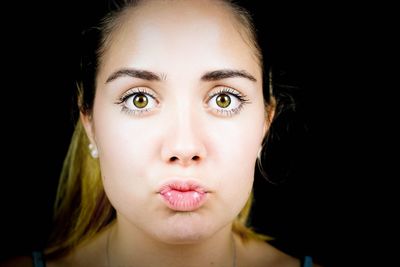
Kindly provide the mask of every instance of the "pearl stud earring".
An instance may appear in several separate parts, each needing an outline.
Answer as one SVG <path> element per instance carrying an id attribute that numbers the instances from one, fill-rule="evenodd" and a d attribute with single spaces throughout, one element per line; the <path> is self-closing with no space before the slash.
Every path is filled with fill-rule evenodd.
<path id="1" fill-rule="evenodd" d="M 89 144 L 88 149 L 89 147 L 90 154 L 92 157 L 93 158 L 98 158 L 98 151 L 95 145 L 91 144 Z"/>

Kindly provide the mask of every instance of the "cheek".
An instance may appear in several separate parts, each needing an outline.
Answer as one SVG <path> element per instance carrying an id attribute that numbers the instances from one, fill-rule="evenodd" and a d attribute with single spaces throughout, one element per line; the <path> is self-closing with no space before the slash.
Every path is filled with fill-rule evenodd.
<path id="1" fill-rule="evenodd" d="M 152 151 L 151 146 L 151 141 L 154 140 L 153 136 L 158 130 L 151 126 L 152 124 L 145 119 L 137 119 L 121 111 L 121 107 L 115 106 L 110 95 L 106 93 L 99 93 L 95 99 L 94 112 L 94 126 L 96 142 L 99 150 L 101 167 L 102 173 L 105 178 L 112 178 L 116 180 L 132 179 L 143 177 L 145 169 L 143 163 L 147 161 Z"/>
<path id="2" fill-rule="evenodd" d="M 223 206 L 232 208 L 232 212 L 237 214 L 242 209 L 248 198 L 251 191 L 254 179 L 255 166 L 258 152 L 261 145 L 263 136 L 262 127 L 262 117 L 258 120 L 251 119 L 247 118 L 237 122 L 237 124 L 233 124 L 227 133 L 223 135 L 216 133 L 215 140 L 220 140 L 216 143 L 220 154 L 220 160 L 217 166 L 214 166 L 215 173 L 215 177 L 218 181 L 218 187 L 221 193 L 221 197 L 223 202 Z M 260 120 L 259 127 L 255 126 Z"/>
<path id="3" fill-rule="evenodd" d="M 145 131 L 144 128 L 132 123 L 132 119 L 128 116 L 121 113 L 119 109 L 108 111 L 97 110 L 95 121 L 95 136 L 100 155 L 99 159 L 104 186 L 107 195 L 114 207 L 120 210 L 128 210 L 138 215 L 141 209 L 133 208 L 143 206 L 149 194 L 153 190 L 149 183 L 147 174 L 152 155 L 151 142 L 154 131 L 147 126 Z"/>
<path id="4" fill-rule="evenodd" d="M 150 132 L 145 133 L 141 131 L 132 131 L 132 126 L 115 123 L 113 124 L 108 123 L 106 129 L 100 130 L 102 134 L 96 135 L 99 137 L 98 144 L 102 169 L 104 176 L 108 176 L 118 178 L 124 178 L 123 175 L 125 174 L 129 175 L 131 179 L 137 177 L 144 177 L 146 168 L 143 168 L 143 163 L 146 162 L 150 155 L 151 149 L 146 141 L 149 138 Z"/>

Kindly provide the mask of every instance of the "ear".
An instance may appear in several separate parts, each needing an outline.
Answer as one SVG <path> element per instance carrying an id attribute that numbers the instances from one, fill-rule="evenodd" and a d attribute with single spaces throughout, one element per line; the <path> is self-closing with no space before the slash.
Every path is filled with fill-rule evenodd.
<path id="1" fill-rule="evenodd" d="M 80 112 L 80 120 L 84 128 L 90 142 L 92 144 L 96 145 L 95 139 L 94 136 L 94 130 L 92 116 L 89 114 Z"/>
<path id="2" fill-rule="evenodd" d="M 273 99 L 272 97 L 271 102 L 265 109 L 265 117 L 263 131 L 264 138 L 270 128 L 275 116 L 276 106 L 276 102 L 274 97 Z"/>
<path id="3" fill-rule="evenodd" d="M 263 132 L 263 137 L 265 137 L 269 129 L 270 123 L 268 119 L 265 119 L 264 123 Z"/>

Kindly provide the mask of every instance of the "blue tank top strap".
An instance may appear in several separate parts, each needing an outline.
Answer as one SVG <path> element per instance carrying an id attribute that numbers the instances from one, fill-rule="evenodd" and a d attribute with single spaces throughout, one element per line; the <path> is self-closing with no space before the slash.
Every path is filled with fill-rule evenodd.
<path id="1" fill-rule="evenodd" d="M 313 265 L 313 261 L 311 256 L 305 256 L 302 260 L 302 265 L 300 266 L 305 267 L 312 267 Z"/>
<path id="2" fill-rule="evenodd" d="M 43 267 L 47 266 L 45 264 L 44 256 L 42 251 L 33 251 L 32 253 L 33 267 Z"/>
<path id="3" fill-rule="evenodd" d="M 33 267 L 45 267 L 44 255 L 43 254 L 41 251 L 33 251 L 32 254 L 33 263 Z M 313 265 L 312 257 L 310 256 L 305 256 L 302 260 L 302 267 L 312 267 Z"/>

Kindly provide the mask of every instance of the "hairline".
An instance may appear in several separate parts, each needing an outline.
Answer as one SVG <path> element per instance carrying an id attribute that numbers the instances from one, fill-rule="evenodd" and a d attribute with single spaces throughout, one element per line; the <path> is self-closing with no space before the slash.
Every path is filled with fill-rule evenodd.
<path id="1" fill-rule="evenodd" d="M 251 50 L 256 62 L 259 66 L 262 74 L 263 70 L 263 60 L 261 50 L 257 43 L 257 38 L 255 32 L 255 27 L 253 24 L 251 16 L 248 11 L 229 0 L 215 0 L 215 3 L 229 11 L 228 16 L 232 18 L 232 22 L 239 26 L 234 28 L 239 34 L 244 42 Z M 105 53 L 110 49 L 114 40 L 113 36 L 123 29 L 124 21 L 131 15 L 131 8 L 135 13 L 135 9 L 142 5 L 148 4 L 150 0 L 142 1 L 144 0 L 128 0 L 129 3 L 120 10 L 114 11 L 103 19 L 100 26 L 101 34 L 101 42 L 98 50 L 96 54 L 98 58 L 98 65 L 96 77 L 102 65 Z"/>

